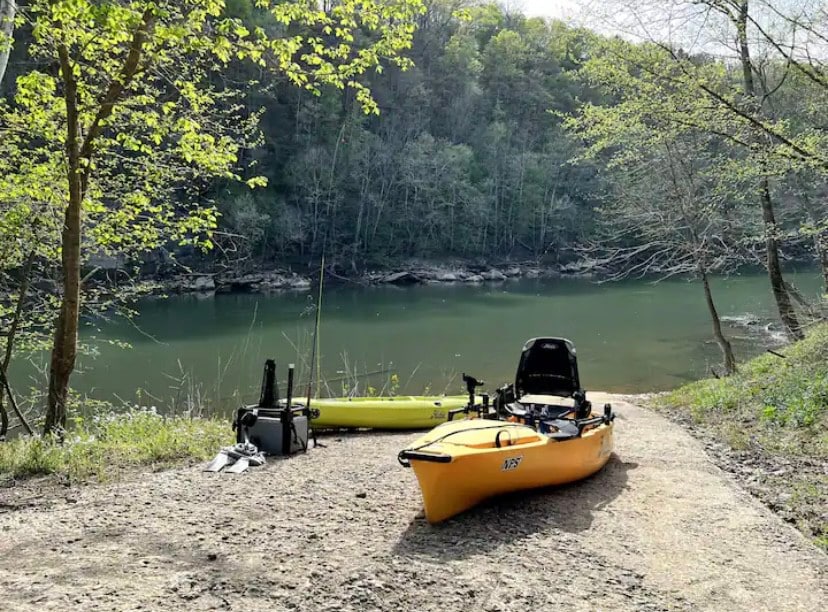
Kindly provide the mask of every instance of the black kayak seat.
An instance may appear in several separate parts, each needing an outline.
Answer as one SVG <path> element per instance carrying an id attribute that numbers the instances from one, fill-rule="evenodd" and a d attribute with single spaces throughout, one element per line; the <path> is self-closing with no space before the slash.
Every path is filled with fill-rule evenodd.
<path id="1" fill-rule="evenodd" d="M 520 403 L 525 396 L 542 395 L 573 399 L 576 417 L 583 418 L 589 416 L 591 409 L 590 403 L 586 399 L 586 393 L 581 387 L 574 344 L 569 339 L 553 337 L 530 338 L 523 347 L 513 387 L 515 399 Z M 553 418 L 558 407 L 554 404 L 546 403 L 545 409 Z"/>
<path id="2" fill-rule="evenodd" d="M 551 395 L 561 397 L 572 397 L 576 392 L 581 391 L 575 348 L 572 342 L 565 338 L 532 338 L 524 344 L 515 379 L 515 391 L 518 399 L 525 395 Z"/>

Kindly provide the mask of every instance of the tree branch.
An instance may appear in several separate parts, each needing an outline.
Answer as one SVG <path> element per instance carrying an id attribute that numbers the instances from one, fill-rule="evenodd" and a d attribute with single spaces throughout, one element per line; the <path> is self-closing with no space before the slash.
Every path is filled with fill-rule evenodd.
<path id="1" fill-rule="evenodd" d="M 697 79 L 693 79 L 696 86 L 713 99 L 720 103 L 728 110 L 746 121 L 763 132 L 770 137 L 775 139 L 800 155 L 802 159 L 815 161 L 819 166 L 828 169 L 828 161 L 815 153 L 807 151 L 777 131 L 772 129 L 749 112 L 743 109 L 709 86 Z M 685 75 L 691 78 L 693 77 L 672 49 L 662 43 L 655 43 L 667 52 Z M 665 79 L 677 84 L 682 84 L 676 80 L 667 76 L 655 73 L 640 65 L 638 67 L 645 70 L 654 76 Z"/>
<path id="2" fill-rule="evenodd" d="M 97 112 L 90 125 L 80 150 L 80 157 L 87 160 L 91 159 L 95 140 L 103 130 L 103 123 L 111 116 L 115 104 L 129 85 L 137 72 L 144 46 L 155 18 L 152 9 L 147 9 L 143 14 L 141 22 L 134 33 L 125 62 L 118 76 L 110 82 L 109 86 L 101 101 Z M 83 171 L 84 178 L 88 177 L 89 165 Z"/>
<path id="3" fill-rule="evenodd" d="M 2 83 L 6 70 L 12 47 L 12 38 L 14 31 L 14 25 L 17 6 L 15 0 L 0 0 L 0 83 Z M 4 42 L 4 38 L 10 39 Z"/>

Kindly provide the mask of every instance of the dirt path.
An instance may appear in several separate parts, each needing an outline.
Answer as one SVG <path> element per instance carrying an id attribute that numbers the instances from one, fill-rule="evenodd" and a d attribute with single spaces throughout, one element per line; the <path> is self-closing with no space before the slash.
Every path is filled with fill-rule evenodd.
<path id="1" fill-rule="evenodd" d="M 616 458 L 597 476 L 576 485 L 497 500 L 434 528 L 423 521 L 415 475 L 396 464 L 396 452 L 415 436 L 408 434 L 365 434 L 326 439 L 327 447 L 238 476 L 203 473 L 196 467 L 142 476 L 113 485 L 88 487 L 38 499 L 35 506 L 24 507 L 28 489 L 0 492 L 0 607 L 9 610 L 390 610 L 741 610 L 828 610 L 828 558 L 746 493 L 708 459 L 700 445 L 675 424 L 614 397 L 617 412 Z"/>

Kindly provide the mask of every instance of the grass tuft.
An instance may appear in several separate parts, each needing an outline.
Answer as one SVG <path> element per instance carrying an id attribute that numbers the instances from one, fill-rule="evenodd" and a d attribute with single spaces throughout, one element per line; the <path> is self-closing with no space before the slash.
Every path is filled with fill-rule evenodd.
<path id="1" fill-rule="evenodd" d="M 123 414 L 111 414 L 77 423 L 63 444 L 41 437 L 22 437 L 0 444 L 0 478 L 22 478 L 40 475 L 59 475 L 70 481 L 105 480 L 125 468 L 139 466 L 166 467 L 182 460 L 205 460 L 214 455 L 220 447 L 233 444 L 232 432 L 226 421 L 179 416 L 163 417 L 152 411 L 135 409 Z"/>

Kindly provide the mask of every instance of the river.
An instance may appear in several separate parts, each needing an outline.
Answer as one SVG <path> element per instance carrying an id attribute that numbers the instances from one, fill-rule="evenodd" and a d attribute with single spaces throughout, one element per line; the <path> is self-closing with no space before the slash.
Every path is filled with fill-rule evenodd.
<path id="1" fill-rule="evenodd" d="M 588 389 L 622 392 L 662 391 L 705 375 L 719 359 L 699 284 L 680 280 L 658 282 L 634 281 L 598 284 L 583 280 L 522 280 L 495 285 L 438 285 L 409 287 L 331 288 L 324 294 L 320 342 L 322 393 L 340 395 L 358 382 L 362 394 L 370 384 L 377 392 L 407 394 L 461 392 L 460 374 L 465 371 L 485 380 L 489 389 L 512 379 L 523 342 L 534 335 L 564 336 L 576 343 L 583 386 Z M 189 295 L 142 301 L 135 324 L 119 321 L 84 328 L 82 339 L 126 340 L 131 349 L 101 343 L 95 356 L 83 356 L 72 385 L 92 397 L 178 409 L 190 405 L 211 410 L 257 399 L 264 358 L 275 357 L 283 381 L 288 361 L 298 363 L 300 381 L 306 380 L 307 368 L 302 365 L 310 347 L 313 324 L 312 299 L 308 292 L 269 295 L 233 294 L 205 298 Z M 772 299 L 766 277 L 759 274 L 716 279 L 713 291 L 722 316 L 739 316 L 750 312 L 763 319 L 773 317 Z M 767 337 L 740 327 L 727 326 L 740 360 L 763 351 Z M 809 272 L 791 275 L 791 279 L 809 296 L 818 292 L 818 275 Z"/>

